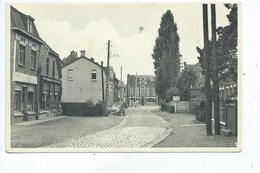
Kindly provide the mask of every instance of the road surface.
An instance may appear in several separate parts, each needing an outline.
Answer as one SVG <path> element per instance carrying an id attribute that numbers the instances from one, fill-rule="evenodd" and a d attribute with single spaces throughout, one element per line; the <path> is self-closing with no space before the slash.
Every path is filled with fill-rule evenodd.
<path id="1" fill-rule="evenodd" d="M 164 119 L 155 114 L 150 112 L 150 110 L 155 109 L 155 106 L 142 106 L 144 107 L 128 108 L 128 114 L 124 120 L 118 125 L 112 128 L 78 138 L 72 138 L 63 142 L 46 146 L 46 147 L 51 148 L 129 148 L 152 147 L 163 139 L 171 132 L 171 128 Z"/>

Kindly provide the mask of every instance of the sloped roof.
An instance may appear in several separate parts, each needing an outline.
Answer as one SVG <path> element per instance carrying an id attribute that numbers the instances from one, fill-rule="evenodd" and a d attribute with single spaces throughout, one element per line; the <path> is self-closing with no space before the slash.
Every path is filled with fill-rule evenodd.
<path id="1" fill-rule="evenodd" d="M 147 83 L 146 86 L 154 86 L 155 80 L 155 75 L 137 75 L 137 84 L 139 85 L 139 83 L 141 79 L 141 78 L 145 78 Z M 128 75 L 127 83 L 130 85 L 134 85 L 135 84 L 136 76 L 136 75 Z"/>
<path id="2" fill-rule="evenodd" d="M 11 20 L 11 29 L 16 30 L 17 30 L 28 36 L 29 36 L 35 40 L 39 42 L 45 43 L 44 42 L 39 35 L 39 34 L 36 27 L 34 23 L 34 19 L 30 16 L 22 13 L 13 7 L 11 5 L 10 9 L 11 15 L 10 14 Z M 31 19 L 33 21 L 32 24 L 32 31 L 30 34 L 27 30 L 27 23 L 28 19 Z"/>
<path id="3" fill-rule="evenodd" d="M 78 58 L 69 63 L 64 65 L 62 68 L 63 68 L 70 65 L 71 64 L 79 60 L 80 59 L 85 59 L 94 64 L 100 67 L 101 69 L 102 67 L 102 66 L 96 62 L 91 60 L 91 59 L 88 58 L 84 56 L 82 56 Z M 103 66 L 103 68 L 104 68 L 104 67 Z"/>
<path id="4" fill-rule="evenodd" d="M 137 75 L 137 76 L 138 80 L 140 78 L 151 78 L 149 79 L 154 80 L 155 79 L 155 75 Z M 132 79 L 135 80 L 136 76 L 136 75 L 129 75 L 129 79 L 132 80 Z"/>

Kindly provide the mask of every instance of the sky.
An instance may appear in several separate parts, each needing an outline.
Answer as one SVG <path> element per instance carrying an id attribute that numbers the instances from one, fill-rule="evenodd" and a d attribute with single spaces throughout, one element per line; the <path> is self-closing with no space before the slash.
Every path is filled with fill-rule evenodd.
<path id="1" fill-rule="evenodd" d="M 111 52 L 110 65 L 114 68 L 117 78 L 120 78 L 120 68 L 122 65 L 123 77 L 123 81 L 126 81 L 127 74 L 133 74 L 148 75 L 153 75 L 154 71 L 152 55 L 156 37 L 157 37 L 162 15 L 168 10 L 171 10 L 178 28 L 178 33 L 180 37 L 180 41 L 179 46 L 183 61 L 185 61 L 189 64 L 194 64 L 198 62 L 197 58 L 198 54 L 196 50 L 196 46 L 203 47 L 202 14 L 202 5 L 199 3 L 83 3 L 79 4 L 69 3 L 57 4 L 11 4 L 21 12 L 29 15 L 33 17 L 38 31 L 42 39 L 58 53 L 61 59 L 69 55 L 72 50 L 76 50 L 80 56 L 80 50 L 85 50 L 87 58 L 93 57 L 99 64 L 102 60 L 106 66 L 107 60 L 107 41 L 111 39 Z M 216 8 L 217 26 L 226 26 L 228 23 L 226 16 L 229 13 L 223 4 L 216 4 Z M 142 31 L 139 30 L 140 27 L 144 27 Z M 119 57 L 113 55 L 118 53 Z M 210 10 L 209 12 L 209 20 L 210 18 Z"/>

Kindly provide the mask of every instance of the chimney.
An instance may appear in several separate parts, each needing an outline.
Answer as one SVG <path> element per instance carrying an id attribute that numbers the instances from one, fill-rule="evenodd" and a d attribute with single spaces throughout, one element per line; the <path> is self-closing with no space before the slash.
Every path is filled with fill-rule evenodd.
<path id="1" fill-rule="evenodd" d="M 81 50 L 81 54 L 80 55 L 85 57 L 85 50 Z"/>
<path id="2" fill-rule="evenodd" d="M 94 58 L 92 57 L 89 59 L 93 62 L 94 62 Z"/>

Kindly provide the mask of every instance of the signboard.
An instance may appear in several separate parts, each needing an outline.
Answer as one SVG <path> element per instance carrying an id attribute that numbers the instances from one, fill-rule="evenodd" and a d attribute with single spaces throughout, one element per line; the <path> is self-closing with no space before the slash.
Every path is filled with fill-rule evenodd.
<path id="1" fill-rule="evenodd" d="M 180 96 L 173 96 L 173 101 L 180 101 Z"/>

